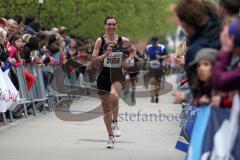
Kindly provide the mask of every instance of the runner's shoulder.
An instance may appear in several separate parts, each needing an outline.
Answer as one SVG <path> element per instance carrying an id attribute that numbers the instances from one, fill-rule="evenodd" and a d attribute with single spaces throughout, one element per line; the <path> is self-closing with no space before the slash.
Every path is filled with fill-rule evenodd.
<path id="1" fill-rule="evenodd" d="M 153 47 L 153 45 L 152 44 L 148 44 L 146 47 L 146 50 L 148 50 L 148 49 Z"/>
<path id="2" fill-rule="evenodd" d="M 101 48 L 100 47 L 102 43 L 102 41 L 101 37 L 98 37 L 96 40 L 95 45 L 97 48 Z"/>
<path id="3" fill-rule="evenodd" d="M 130 41 L 127 37 L 121 36 L 123 42 L 124 41 L 128 41 L 129 42 Z"/>
<path id="4" fill-rule="evenodd" d="M 165 45 L 158 43 L 158 47 L 165 48 Z"/>
<path id="5" fill-rule="evenodd" d="M 99 37 L 96 39 L 96 43 L 98 43 L 102 42 L 102 38 L 100 37 Z"/>

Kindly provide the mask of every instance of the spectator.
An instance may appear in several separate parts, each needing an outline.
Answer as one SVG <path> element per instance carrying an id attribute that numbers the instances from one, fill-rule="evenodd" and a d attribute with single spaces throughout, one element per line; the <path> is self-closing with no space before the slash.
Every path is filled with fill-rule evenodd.
<path id="1" fill-rule="evenodd" d="M 59 34 L 65 39 L 63 40 L 67 40 L 69 38 L 67 33 L 68 31 L 66 27 L 62 26 L 60 28 L 59 26 L 58 32 L 59 30 Z"/>
<path id="2" fill-rule="evenodd" d="M 238 15 L 239 13 L 240 5 L 240 1 L 238 0 L 220 0 L 219 3 L 219 7 L 220 13 L 223 18 L 230 16 L 233 16 L 234 17 Z"/>
<path id="3" fill-rule="evenodd" d="M 30 24 L 34 22 L 35 21 L 35 17 L 33 16 L 27 16 L 25 19 L 24 25 L 25 25 L 24 29 L 24 33 L 28 33 L 33 35 L 34 33 L 35 35 L 35 31 L 30 27 Z"/>
<path id="4" fill-rule="evenodd" d="M 41 48 L 47 45 L 48 39 L 48 35 L 44 32 L 39 32 L 39 34 L 38 32 L 36 36 L 39 40 L 39 47 Z"/>
<path id="5" fill-rule="evenodd" d="M 70 43 L 70 47 L 67 51 L 67 57 L 68 61 L 69 59 L 73 59 L 76 58 L 77 54 L 76 43 L 74 39 L 71 39 Z"/>
<path id="6" fill-rule="evenodd" d="M 212 81 L 213 65 L 215 58 L 218 52 L 217 50 L 209 48 L 202 48 L 197 54 L 194 60 L 189 64 L 189 68 L 196 74 L 193 84 L 192 89 L 194 94 L 193 97 L 193 104 L 198 106 L 205 105 L 209 105 L 211 102 Z"/>
<path id="7" fill-rule="evenodd" d="M 35 17 L 30 15 L 28 16 L 26 16 L 25 19 L 24 25 L 27 26 L 28 26 L 33 22 L 35 21 Z"/>
<path id="8" fill-rule="evenodd" d="M 18 35 L 11 37 L 11 43 L 12 45 L 10 46 L 9 61 L 15 68 L 18 67 L 22 66 L 25 61 L 22 59 L 21 58 L 22 53 L 23 55 L 22 41 L 22 37 Z M 35 82 L 36 80 L 36 78 L 28 72 L 26 71 L 28 70 L 24 69 L 24 75 L 26 79 L 27 83 L 27 88 L 29 91 Z M 14 79 L 13 82 L 15 85 L 16 86 L 16 79 Z M 20 87 L 15 87 L 18 89 Z"/>
<path id="9" fill-rule="evenodd" d="M 33 52 L 33 51 L 37 51 L 39 48 L 39 39 L 37 37 L 33 36 L 32 35 L 29 39 L 29 40 L 23 48 L 24 50 L 24 54 L 23 52 L 22 57 L 26 62 L 27 63 L 41 63 L 38 57 L 39 56 L 38 54 Z"/>
<path id="10" fill-rule="evenodd" d="M 240 89 L 240 86 L 235 84 L 238 84 L 240 80 L 240 69 L 239 65 L 240 49 L 240 28 L 239 21 L 240 23 L 240 18 L 238 17 L 237 19 L 232 22 L 230 26 L 226 25 L 225 25 L 221 34 L 222 48 L 222 50 L 217 57 L 216 62 L 214 68 L 214 82 L 213 80 L 214 89 L 221 91 L 225 91 L 238 90 Z M 234 55 L 239 58 L 236 58 L 234 63 L 231 63 L 231 59 Z"/>
<path id="11" fill-rule="evenodd" d="M 23 16 L 19 15 L 16 15 L 12 18 L 17 22 L 17 27 L 18 29 L 17 34 L 21 34 L 23 32 L 24 28 L 24 21 Z"/>
<path id="12" fill-rule="evenodd" d="M 32 30 L 36 33 L 38 33 L 41 29 L 41 24 L 35 21 L 31 23 L 29 24 L 31 25 L 29 25 Z"/>
<path id="13" fill-rule="evenodd" d="M 8 21 L 7 19 L 6 26 L 9 37 L 12 35 L 18 34 L 19 31 L 18 30 L 17 22 L 15 20 L 11 19 L 9 19 Z"/>
<path id="14" fill-rule="evenodd" d="M 18 67 L 22 65 L 22 59 L 20 58 L 22 53 L 23 53 L 22 44 L 22 37 L 19 35 L 14 35 L 16 36 L 12 36 L 10 40 L 11 46 L 9 48 L 9 61 L 14 67 Z"/>
<path id="15" fill-rule="evenodd" d="M 210 10 L 208 9 L 213 9 L 213 6 L 206 8 L 206 4 L 201 1 L 195 1 L 181 0 L 177 5 L 175 9 L 180 24 L 187 34 L 188 39 L 187 40 L 187 46 L 188 46 L 185 57 L 185 68 L 187 72 L 188 77 L 190 86 L 191 86 L 194 78 L 194 74 L 188 69 L 188 65 L 192 62 L 197 54 L 198 51 L 203 48 L 211 48 L 220 49 L 219 41 L 220 25 L 220 21 L 216 20 L 216 16 L 215 16 L 209 17 Z M 215 17 L 215 19 L 211 18 Z"/>
<path id="16" fill-rule="evenodd" d="M 4 45 L 6 38 L 6 36 L 3 29 L 0 29 L 0 67 L 4 72 L 7 68 L 6 69 L 7 65 L 6 62 L 7 64 L 8 55 L 6 49 L 5 50 Z"/>

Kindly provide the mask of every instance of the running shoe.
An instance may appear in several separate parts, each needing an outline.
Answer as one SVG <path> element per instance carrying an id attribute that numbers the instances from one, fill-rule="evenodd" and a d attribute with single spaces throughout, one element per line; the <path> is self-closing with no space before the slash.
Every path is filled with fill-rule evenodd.
<path id="1" fill-rule="evenodd" d="M 107 149 L 113 149 L 114 148 L 115 140 L 114 136 L 109 136 L 109 139 L 107 145 Z"/>
<path id="2" fill-rule="evenodd" d="M 125 100 L 129 97 L 130 93 L 130 91 L 128 90 L 124 90 L 122 96 L 123 100 Z"/>
<path id="3" fill-rule="evenodd" d="M 159 101 L 158 96 L 156 96 L 155 99 L 155 103 L 158 103 Z"/>
<path id="4" fill-rule="evenodd" d="M 117 122 L 113 122 L 112 125 L 113 133 L 115 137 L 120 137 L 121 136 L 121 132 L 118 126 L 118 123 Z"/>
<path id="5" fill-rule="evenodd" d="M 151 97 L 151 103 L 154 103 L 154 97 Z"/>
<path id="6" fill-rule="evenodd" d="M 135 94 L 133 92 L 131 96 L 132 103 L 136 103 Z"/>

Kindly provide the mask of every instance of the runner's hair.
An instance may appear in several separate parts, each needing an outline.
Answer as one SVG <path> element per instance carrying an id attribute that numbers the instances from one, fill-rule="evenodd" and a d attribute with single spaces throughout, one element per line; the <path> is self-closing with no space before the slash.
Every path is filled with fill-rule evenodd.
<path id="1" fill-rule="evenodd" d="M 116 22 L 117 25 L 117 18 L 113 16 L 107 16 L 104 21 L 105 26 L 106 25 L 108 20 L 110 19 L 114 19 Z"/>

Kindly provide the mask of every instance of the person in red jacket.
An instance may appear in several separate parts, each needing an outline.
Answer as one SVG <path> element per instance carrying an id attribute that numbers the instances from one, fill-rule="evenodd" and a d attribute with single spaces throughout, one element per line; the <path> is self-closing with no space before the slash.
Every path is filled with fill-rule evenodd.
<path id="1" fill-rule="evenodd" d="M 16 36 L 12 37 L 11 42 L 12 45 L 9 48 L 9 59 L 8 57 L 9 62 L 13 65 L 14 68 L 19 67 L 23 65 L 24 61 L 25 60 L 21 59 L 21 55 L 23 51 L 22 46 L 22 37 L 18 35 L 14 35 Z M 24 75 L 26 79 L 27 85 L 27 89 L 30 90 L 35 82 L 36 82 L 36 78 L 25 69 L 24 70 Z"/>

